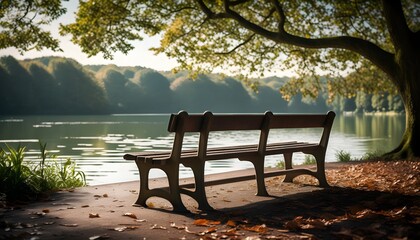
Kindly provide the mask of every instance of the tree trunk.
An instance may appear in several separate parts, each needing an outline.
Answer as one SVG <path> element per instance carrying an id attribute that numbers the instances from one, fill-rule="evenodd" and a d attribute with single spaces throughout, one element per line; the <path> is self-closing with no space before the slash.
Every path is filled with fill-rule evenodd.
<path id="1" fill-rule="evenodd" d="M 395 61 L 399 68 L 393 79 L 397 86 L 404 103 L 406 116 L 406 128 L 399 146 L 388 154 L 385 155 L 390 158 L 395 159 L 420 157 L 420 57 L 420 48 L 416 42 L 414 37 L 406 46 L 395 54 Z"/>
<path id="2" fill-rule="evenodd" d="M 416 157 L 420 157 L 420 102 L 420 90 L 418 87 L 416 91 L 415 89 L 412 93 L 405 94 L 409 96 L 403 96 L 404 101 L 405 105 L 406 119 L 406 128 L 401 141 L 400 145 L 395 149 L 389 153 L 385 155 L 387 158 L 396 159 L 408 159 Z"/>

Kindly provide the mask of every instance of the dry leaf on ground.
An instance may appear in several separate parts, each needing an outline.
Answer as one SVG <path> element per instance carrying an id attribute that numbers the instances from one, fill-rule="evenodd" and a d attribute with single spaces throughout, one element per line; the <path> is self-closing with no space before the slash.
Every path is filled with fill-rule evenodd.
<path id="1" fill-rule="evenodd" d="M 98 213 L 89 213 L 89 218 L 100 218 L 100 217 Z"/>
<path id="2" fill-rule="evenodd" d="M 205 226 L 218 225 L 222 223 L 219 221 L 214 221 L 206 219 L 196 219 L 193 223 L 194 225 L 199 226 Z"/>
<path id="3" fill-rule="evenodd" d="M 123 216 L 129 217 L 135 219 L 137 219 L 137 217 L 134 213 L 126 212 L 128 213 L 124 213 Z"/>

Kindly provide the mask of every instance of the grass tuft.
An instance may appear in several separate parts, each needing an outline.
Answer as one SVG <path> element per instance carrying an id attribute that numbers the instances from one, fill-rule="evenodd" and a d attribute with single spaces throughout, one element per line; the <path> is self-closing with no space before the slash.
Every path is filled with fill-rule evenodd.
<path id="1" fill-rule="evenodd" d="M 348 162 L 352 161 L 351 155 L 350 153 L 343 150 L 337 151 L 335 155 L 339 163 L 340 162 Z"/>
<path id="2" fill-rule="evenodd" d="M 316 164 L 316 160 L 314 156 L 312 155 L 305 155 L 305 158 L 303 163 L 301 164 L 304 165 L 311 165 Z"/>
<path id="3" fill-rule="evenodd" d="M 5 195 L 8 200 L 21 199 L 36 198 L 39 194 L 57 190 L 85 186 L 86 184 L 86 178 L 84 173 L 80 171 L 76 171 L 76 163 L 70 159 L 63 160 L 59 159 L 54 155 L 50 155 L 46 149 L 46 144 L 40 143 L 40 150 L 41 154 L 39 160 L 24 161 L 25 157 L 26 148 L 19 146 L 16 149 L 7 145 L 5 149 L 0 148 L 0 194 Z"/>
<path id="4" fill-rule="evenodd" d="M 377 151 L 369 152 L 365 153 L 362 157 L 361 160 L 366 161 L 382 159 L 384 154 L 384 152 L 379 150 L 375 150 Z"/>

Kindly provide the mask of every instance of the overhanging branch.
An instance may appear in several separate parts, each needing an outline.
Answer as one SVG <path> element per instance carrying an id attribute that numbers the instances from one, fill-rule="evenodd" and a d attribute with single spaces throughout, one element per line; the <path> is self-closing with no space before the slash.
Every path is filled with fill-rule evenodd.
<path id="1" fill-rule="evenodd" d="M 342 36 L 326 38 L 313 39 L 300 37 L 287 33 L 284 29 L 277 32 L 270 31 L 244 18 L 240 14 L 229 7 L 228 0 L 225 0 L 225 13 L 223 14 L 224 18 L 229 18 L 234 20 L 241 26 L 253 32 L 277 43 L 288 44 L 300 47 L 316 49 L 333 48 L 346 49 L 357 53 L 369 60 L 378 67 L 392 76 L 395 76 L 396 70 L 394 60 L 394 55 L 384 50 L 372 42 L 358 38 L 347 36 Z M 275 4 L 278 14 L 284 14 L 280 4 Z M 286 16 L 284 15 L 283 22 Z M 276 0 L 274 3 L 278 3 Z"/>
<path id="2" fill-rule="evenodd" d="M 278 1 L 279 0 L 272 0 L 273 3 L 277 12 L 279 15 L 279 19 L 278 30 L 279 32 L 283 32 L 284 30 L 284 26 L 286 21 L 286 17 L 282 7 Z"/>
<path id="3" fill-rule="evenodd" d="M 236 46 L 232 49 L 226 52 L 216 52 L 215 54 L 223 55 L 227 55 L 232 53 L 234 52 L 241 47 L 245 45 L 252 40 L 252 39 L 256 34 L 254 33 L 250 35 L 247 39 Z"/>

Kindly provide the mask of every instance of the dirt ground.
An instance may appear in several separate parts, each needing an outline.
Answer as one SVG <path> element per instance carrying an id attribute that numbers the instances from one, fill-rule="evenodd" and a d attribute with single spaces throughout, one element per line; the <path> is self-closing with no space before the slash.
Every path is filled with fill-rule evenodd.
<path id="1" fill-rule="evenodd" d="M 396 161 L 392 162 L 377 162 L 334 164 L 327 164 L 327 178 L 332 187 L 323 189 L 315 186 L 316 182 L 313 178 L 304 176 L 297 178 L 294 183 L 282 183 L 282 177 L 272 177 L 265 181 L 271 197 L 255 197 L 255 181 L 247 181 L 221 185 L 206 188 L 208 198 L 215 211 L 201 212 L 196 209 L 196 203 L 187 197 L 183 199 L 190 212 L 181 214 L 172 212 L 168 203 L 163 200 L 152 198 L 148 208 L 131 207 L 137 196 L 138 182 L 115 184 L 89 187 L 56 193 L 46 200 L 28 204 L 4 204 L 0 211 L 0 239 L 194 239 L 386 239 L 420 239 L 420 161 Z M 166 184 L 156 180 L 157 185 Z"/>

